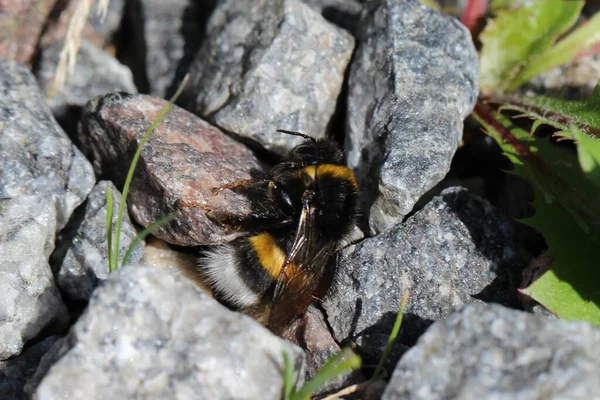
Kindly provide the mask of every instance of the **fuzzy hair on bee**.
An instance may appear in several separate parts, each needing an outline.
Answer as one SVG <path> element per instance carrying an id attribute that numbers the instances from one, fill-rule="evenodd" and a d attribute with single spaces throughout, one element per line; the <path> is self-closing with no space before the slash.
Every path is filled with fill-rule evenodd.
<path id="1" fill-rule="evenodd" d="M 252 206 L 250 213 L 241 215 L 221 210 L 209 210 L 207 216 L 217 223 L 248 234 L 229 243 L 206 251 L 199 259 L 200 272 L 219 300 L 233 308 L 249 314 L 260 320 L 276 334 L 281 334 L 295 318 L 302 314 L 314 299 L 324 297 L 333 281 L 336 271 L 335 254 L 355 226 L 357 216 L 358 188 L 353 172 L 344 165 L 343 153 L 332 139 L 316 139 L 297 132 L 279 130 L 278 132 L 304 137 L 304 141 L 292 149 L 284 160 L 272 168 L 264 178 L 235 182 L 216 188 L 217 193 L 223 190 L 236 190 L 246 194 Z"/>

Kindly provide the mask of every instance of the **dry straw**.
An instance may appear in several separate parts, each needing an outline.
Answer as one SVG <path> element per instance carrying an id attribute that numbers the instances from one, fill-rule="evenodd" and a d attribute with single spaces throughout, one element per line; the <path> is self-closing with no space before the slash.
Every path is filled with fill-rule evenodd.
<path id="1" fill-rule="evenodd" d="M 57 90 L 61 88 L 66 80 L 67 75 L 73 73 L 75 68 L 78 51 L 80 46 L 82 33 L 95 0 L 75 0 L 80 1 L 70 18 L 65 38 L 64 45 L 61 51 L 59 60 L 56 71 L 47 91 L 47 96 L 52 97 L 56 94 Z M 110 0 L 96 0 L 97 7 L 96 9 L 99 16 L 103 19 L 105 18 Z"/>

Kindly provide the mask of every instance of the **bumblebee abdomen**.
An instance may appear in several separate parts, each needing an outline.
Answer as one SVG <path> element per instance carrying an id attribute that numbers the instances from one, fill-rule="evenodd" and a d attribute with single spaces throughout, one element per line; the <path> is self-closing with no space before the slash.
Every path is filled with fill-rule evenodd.
<path id="1" fill-rule="evenodd" d="M 229 244 L 219 246 L 204 253 L 200 260 L 201 271 L 204 278 L 220 300 L 233 307 L 241 309 L 258 303 L 268 294 L 280 272 L 286 260 L 286 253 L 271 233 L 261 233 L 256 235 L 238 239 Z"/>

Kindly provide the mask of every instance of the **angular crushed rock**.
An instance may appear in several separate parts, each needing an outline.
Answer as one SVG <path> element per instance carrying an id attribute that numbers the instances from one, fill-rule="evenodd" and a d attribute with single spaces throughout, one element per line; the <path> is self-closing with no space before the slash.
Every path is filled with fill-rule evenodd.
<path id="1" fill-rule="evenodd" d="M 48 108 L 33 76 L 25 67 L 8 60 L 0 60 L 0 144 L 0 198 L 9 199 L 24 195 L 51 196 L 56 199 L 58 230 L 64 227 L 74 209 L 81 204 L 93 187 L 95 179 L 91 166 L 82 154 L 71 142 L 56 122 Z"/>
<path id="2" fill-rule="evenodd" d="M 2 36 L 0 36 L 0 58 L 10 59 L 23 64 L 31 64 L 36 50 L 40 35 L 44 28 L 48 17 L 53 10 L 56 0 L 4 0 L 1 5 L 0 20 L 0 32 L 2 32 Z"/>
<path id="3" fill-rule="evenodd" d="M 0 199 L 0 277 L 0 350 L 0 360 L 4 360 L 20 353 L 25 343 L 36 336 L 45 328 L 52 326 L 56 328 L 62 327 L 68 321 L 68 316 L 47 260 L 54 246 L 57 221 L 56 206 L 51 197 L 31 196 L 20 196 L 13 199 Z"/>
<path id="4" fill-rule="evenodd" d="M 96 8 L 98 3 L 95 4 L 89 17 L 88 22 L 93 28 L 95 33 L 102 38 L 105 44 L 111 43 L 114 39 L 115 35 L 121 26 L 127 0 L 110 0 L 106 11 L 106 15 L 104 16 L 98 13 Z"/>
<path id="5" fill-rule="evenodd" d="M 66 118 L 74 109 L 80 109 L 92 98 L 104 94 L 116 91 L 125 91 L 131 93 L 137 92 L 131 71 L 114 57 L 87 41 L 83 40 L 77 56 L 77 63 L 73 73 L 68 75 L 64 85 L 54 96 L 48 98 L 47 102 L 56 117 L 60 119 Z M 38 82 L 44 94 L 46 93 L 54 76 L 64 42 L 60 41 L 42 50 L 37 74 Z"/>
<path id="6" fill-rule="evenodd" d="M 283 350 L 290 355 L 295 369 L 301 376 L 304 366 L 304 355 L 300 349 L 272 335 L 268 330 L 244 315 L 230 311 L 203 293 L 190 281 L 173 270 L 139 266 L 127 266 L 110 276 L 103 286 L 95 291 L 85 312 L 73 327 L 67 337 L 45 357 L 34 381 L 39 383 L 33 395 L 33 399 L 117 399 L 136 398 L 253 399 L 281 399 L 283 387 Z"/>
<path id="7" fill-rule="evenodd" d="M 183 207 L 192 203 L 200 204 L 216 209 L 225 209 L 231 212 L 248 212 L 248 201 L 243 195 L 226 190 L 217 195 L 213 194 L 211 189 L 226 183 L 252 178 L 251 172 L 261 171 L 261 167 L 251 151 L 206 122 L 190 113 L 174 106 L 150 137 L 144 148 L 133 179 L 127 201 L 131 214 L 138 223 L 145 226 L 171 213 L 175 216 L 173 221 L 156 231 L 155 236 L 173 244 L 186 245 L 214 244 L 231 240 L 239 234 L 209 220 L 204 210 L 197 207 Z M 166 101 L 148 96 L 115 93 L 93 99 L 85 108 L 79 140 L 84 151 L 89 154 L 97 171 L 122 186 L 137 144 Z"/>
<path id="8" fill-rule="evenodd" d="M 302 317 L 296 322 L 295 337 L 283 337 L 287 340 L 298 345 L 305 350 L 306 358 L 306 378 L 307 380 L 315 376 L 320 368 L 327 363 L 328 360 L 342 350 L 333 338 L 321 311 L 314 306 L 310 306 Z M 360 370 L 354 370 L 340 375 L 320 387 L 315 396 L 336 392 L 343 388 L 366 380 Z"/>
<path id="9" fill-rule="evenodd" d="M 446 175 L 462 134 L 462 121 L 470 113 L 478 94 L 477 82 L 478 66 L 477 55 L 468 30 L 455 18 L 444 16 L 413 0 L 402 1 L 384 0 L 365 4 L 368 9 L 362 16 L 358 33 L 359 45 L 351 66 L 349 82 L 346 146 L 348 162 L 351 168 L 355 169 L 363 197 L 365 212 L 369 217 L 371 229 L 375 232 L 381 232 L 398 222 L 411 211 L 416 201 Z"/>
<path id="10" fill-rule="evenodd" d="M 299 142 L 300 138 L 274 132 L 279 128 L 300 131 L 315 137 L 324 137 L 327 126 L 333 114 L 342 85 L 344 74 L 354 46 L 354 41 L 349 33 L 331 24 L 315 11 L 298 0 L 286 0 L 241 2 L 237 0 L 225 0 L 220 3 L 209 20 L 206 39 L 201 46 L 190 70 L 191 81 L 186 91 L 186 107 L 215 124 L 225 131 L 260 144 L 269 150 L 282 154 Z"/>
<path id="11" fill-rule="evenodd" d="M 172 0 L 168 1 L 160 0 L 140 0 L 133 2 L 128 2 L 125 17 L 131 31 L 130 40 L 125 41 L 121 59 L 133 70 L 140 90 L 162 98 L 167 98 L 173 94 L 189 67 L 201 41 L 206 21 L 217 0 Z"/>
<path id="12" fill-rule="evenodd" d="M 57 243 L 57 248 L 53 254 L 51 261 L 54 267 L 58 269 L 57 278 L 58 285 L 68 294 L 71 299 L 87 301 L 98 284 L 107 278 L 109 272 L 108 267 L 108 255 L 106 221 L 106 198 L 107 188 L 111 188 L 113 195 L 114 216 L 113 221 L 113 233 L 116 225 L 116 216 L 122 196 L 110 181 L 101 181 L 93 189 L 79 213 L 60 234 Z M 119 266 L 125 254 L 136 235 L 136 231 L 129 220 L 129 216 L 125 212 L 121 229 Z M 128 263 L 137 264 L 142 260 L 144 253 L 144 246 L 140 243 L 133 249 Z"/>
<path id="13" fill-rule="evenodd" d="M 377 341 L 377 334 L 390 334 L 403 293 L 410 289 L 410 297 L 404 317 L 399 339 L 404 344 L 412 344 L 433 321 L 443 318 L 459 306 L 476 301 L 473 296 L 489 301 L 517 304 L 516 290 L 520 282 L 521 270 L 530 258 L 521 247 L 515 232 L 516 224 L 493 207 L 486 201 L 462 188 L 451 188 L 444 191 L 404 223 L 398 225 L 384 233 L 361 242 L 351 254 L 344 256 L 340 262 L 337 284 L 322 303 L 337 341 L 348 339 L 362 344 L 362 350 L 377 349 L 377 343 L 369 343 L 369 336 Z M 493 284 L 495 288 L 492 294 L 485 294 L 484 289 Z"/>
<path id="14" fill-rule="evenodd" d="M 555 399 L 568 400 L 597 398 L 600 388 L 598 373 L 600 369 L 600 329 L 587 323 L 556 320 L 508 309 L 498 305 L 472 304 L 434 324 L 405 355 L 397 366 L 383 397 L 384 400 L 436 400 L 458 398 L 467 400 L 484 399 Z"/>
<path id="15" fill-rule="evenodd" d="M 35 337 L 41 330 L 53 325 L 59 326 L 66 322 L 67 315 L 48 263 L 48 259 L 54 247 L 55 233 L 65 226 L 75 208 L 83 201 L 94 185 L 95 178 L 90 164 L 69 140 L 53 118 L 40 93 L 34 78 L 26 68 L 12 61 L 4 60 L 0 62 L 0 167 L 0 268 L 3 278 L 0 283 L 0 360 L 20 353 L 25 342 Z"/>

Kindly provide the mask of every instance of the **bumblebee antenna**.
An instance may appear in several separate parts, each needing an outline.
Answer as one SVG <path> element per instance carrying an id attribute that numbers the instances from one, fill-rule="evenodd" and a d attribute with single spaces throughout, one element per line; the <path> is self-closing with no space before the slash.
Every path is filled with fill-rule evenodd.
<path id="1" fill-rule="evenodd" d="M 308 140 L 311 140 L 312 143 L 316 143 L 316 139 L 310 136 L 300 132 L 293 131 L 281 129 L 277 129 L 276 132 L 283 133 L 287 134 L 301 137 Z"/>

